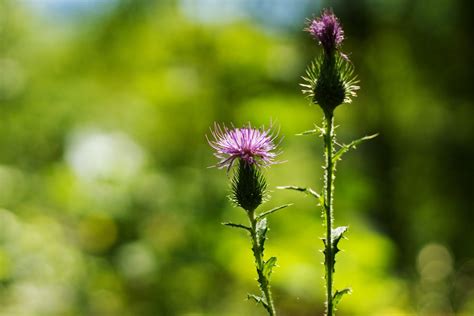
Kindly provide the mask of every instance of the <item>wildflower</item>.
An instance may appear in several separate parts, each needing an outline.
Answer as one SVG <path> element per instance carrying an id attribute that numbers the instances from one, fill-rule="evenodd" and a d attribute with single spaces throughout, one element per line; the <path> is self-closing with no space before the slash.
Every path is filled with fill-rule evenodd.
<path id="1" fill-rule="evenodd" d="M 308 26 L 305 30 L 315 37 L 323 47 L 327 54 L 332 54 L 341 44 L 344 39 L 344 32 L 342 28 L 338 19 L 331 10 L 325 9 L 322 14 L 321 17 L 311 20 Z"/>
<path id="2" fill-rule="evenodd" d="M 274 152 L 276 148 L 275 140 L 277 136 L 272 133 L 271 129 L 265 130 L 264 128 L 256 129 L 252 128 L 249 123 L 248 127 L 228 129 L 225 125 L 222 127 L 215 123 L 215 129 L 211 132 L 214 140 L 208 140 L 211 147 L 215 149 L 214 155 L 220 160 L 216 166 L 219 168 L 227 167 L 228 171 L 232 167 L 235 160 L 239 159 L 249 165 L 254 165 L 260 167 L 265 167 L 275 163 L 274 160 L 278 153 Z"/>
<path id="3" fill-rule="evenodd" d="M 256 212 L 257 208 L 269 198 L 267 191 L 267 183 L 261 167 L 266 167 L 275 163 L 274 159 L 279 154 L 275 152 L 277 145 L 275 141 L 278 133 L 274 133 L 269 129 L 262 128 L 258 129 L 252 128 L 250 124 L 241 128 L 228 129 L 215 123 L 214 130 L 210 130 L 214 140 L 208 140 L 208 144 L 215 150 L 214 154 L 219 160 L 216 166 L 220 168 L 227 167 L 227 172 L 231 169 L 237 159 L 237 165 L 232 171 L 232 176 L 230 180 L 230 193 L 229 197 L 233 204 L 243 209 L 247 214 L 249 221 L 249 226 L 229 222 L 224 225 L 245 230 L 250 235 L 258 278 L 257 279 L 261 292 L 261 297 L 254 294 L 248 294 L 248 299 L 253 299 L 267 310 L 269 316 L 275 316 L 276 312 L 271 293 L 270 278 L 273 269 L 276 265 L 277 257 L 272 257 L 267 260 L 264 259 L 264 253 L 266 237 L 268 231 L 267 216 L 278 210 L 290 206 L 288 204 L 263 212 Z"/>
<path id="4" fill-rule="evenodd" d="M 307 69 L 306 74 L 303 78 L 305 82 L 301 85 L 303 88 L 303 93 L 309 97 L 314 104 L 318 104 L 322 109 L 327 117 L 331 117 L 335 108 L 343 103 L 351 103 L 352 98 L 356 96 L 356 92 L 359 88 L 357 78 L 354 74 L 354 69 L 352 64 L 346 55 L 338 50 L 344 39 L 344 32 L 340 24 L 338 19 L 331 10 L 325 9 L 320 17 L 310 20 L 308 27 L 305 30 L 315 37 L 323 47 L 323 53 L 313 61 Z"/>

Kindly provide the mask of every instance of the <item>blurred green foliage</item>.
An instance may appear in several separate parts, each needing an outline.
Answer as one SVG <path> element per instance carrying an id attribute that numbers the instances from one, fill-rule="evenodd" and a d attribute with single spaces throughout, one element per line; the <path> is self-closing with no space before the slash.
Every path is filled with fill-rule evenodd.
<path id="1" fill-rule="evenodd" d="M 56 1 L 2 0 L 0 12 L 0 315 L 262 315 L 258 306 L 244 300 L 247 292 L 255 292 L 255 274 L 247 236 L 219 224 L 224 221 L 245 221 L 245 216 L 228 202 L 228 181 L 224 171 L 205 168 L 215 163 L 204 136 L 213 122 L 267 124 L 276 121 L 283 139 L 281 160 L 288 161 L 267 170 L 270 188 L 292 184 L 316 188 L 321 178 L 322 139 L 293 136 L 321 121 L 321 113 L 301 96 L 298 85 L 305 66 L 319 49 L 302 30 L 305 18 L 320 10 L 321 2 L 301 1 L 300 10 L 285 10 L 285 6 L 298 7 L 298 2 L 278 1 L 258 5 L 235 1 L 254 14 L 232 16 L 234 6 L 224 1 L 82 1 L 81 11 L 65 0 L 60 11 L 51 4 Z M 336 185 L 336 224 L 350 226 L 349 239 L 341 242 L 344 251 L 339 255 L 335 287 L 353 286 L 354 291 L 340 306 L 340 315 L 474 315 L 474 210 L 472 201 L 474 148 L 473 100 L 473 4 L 470 0 L 396 1 L 340 1 L 331 2 L 343 22 L 348 40 L 345 46 L 360 76 L 362 89 L 354 103 L 337 109 L 338 136 L 347 141 L 367 133 L 380 132 L 380 136 L 351 153 L 340 163 Z M 323 276 L 320 214 L 310 197 L 274 190 L 272 200 L 262 207 L 267 208 L 290 202 L 296 205 L 271 217 L 267 252 L 280 258 L 273 277 L 275 298 L 280 315 L 322 315 Z M 275 23 L 277 16 L 286 16 L 285 23 Z"/>

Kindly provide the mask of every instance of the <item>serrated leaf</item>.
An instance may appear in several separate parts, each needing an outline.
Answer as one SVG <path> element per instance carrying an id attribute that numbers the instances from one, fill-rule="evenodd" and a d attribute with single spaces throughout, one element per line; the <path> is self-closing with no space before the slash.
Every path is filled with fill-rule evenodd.
<path id="1" fill-rule="evenodd" d="M 267 220 L 265 217 L 257 222 L 256 229 L 257 236 L 258 242 L 260 249 L 260 251 L 263 255 L 264 250 L 264 246 L 266 238 L 266 234 L 268 230 L 267 221 Z"/>
<path id="2" fill-rule="evenodd" d="M 342 155 L 349 151 L 351 149 L 355 149 L 357 145 L 358 145 L 363 142 L 374 138 L 379 135 L 378 134 L 378 133 L 371 135 L 362 137 L 351 142 L 352 143 L 342 145 L 342 148 L 341 148 L 337 151 L 333 157 L 333 163 L 335 163 L 339 160 L 341 159 Z"/>
<path id="3" fill-rule="evenodd" d="M 225 222 L 221 224 L 227 226 L 229 226 L 230 227 L 243 229 L 250 232 L 251 230 L 251 228 L 244 225 L 230 222 Z"/>
<path id="4" fill-rule="evenodd" d="M 333 311 L 337 311 L 336 310 L 337 305 L 345 294 L 351 294 L 352 292 L 353 291 L 349 288 L 346 288 L 342 290 L 337 290 L 333 296 Z"/>
<path id="5" fill-rule="evenodd" d="M 263 269 L 263 275 L 269 280 L 273 270 L 273 269 L 276 265 L 277 259 L 276 257 L 271 257 L 271 258 L 267 260 L 264 264 Z"/>
<path id="6" fill-rule="evenodd" d="M 340 250 L 338 247 L 338 244 L 339 242 L 342 238 L 344 233 L 347 231 L 348 227 L 346 226 L 341 226 L 334 229 L 332 229 L 332 250 L 334 258 L 335 256 Z"/>
<path id="7" fill-rule="evenodd" d="M 325 248 L 323 252 L 325 256 L 326 263 L 326 267 L 328 266 L 327 264 L 330 263 L 333 269 L 333 272 L 335 272 L 335 265 L 336 261 L 335 259 L 336 255 L 340 250 L 338 247 L 338 243 L 342 238 L 344 233 L 347 231 L 348 227 L 346 226 L 343 226 L 332 229 L 331 234 L 331 246 L 332 258 L 329 258 L 329 256 L 327 250 L 327 245 L 326 238 L 322 239 L 325 246 Z"/>
<path id="8" fill-rule="evenodd" d="M 265 299 L 262 297 L 252 294 L 248 293 L 247 295 L 247 299 L 252 299 L 258 304 L 262 304 L 266 309 L 268 306 L 268 305 Z"/>
<path id="9" fill-rule="evenodd" d="M 290 203 L 291 204 L 287 204 L 279 206 L 264 212 L 256 216 L 257 220 L 258 220 L 267 216 L 275 212 L 285 208 L 289 206 L 294 205 Z"/>
<path id="10" fill-rule="evenodd" d="M 336 246 L 337 246 L 338 243 L 343 236 L 344 233 L 348 230 L 348 226 L 342 226 L 332 229 L 332 234 L 331 232 L 332 238 L 332 244 Z"/>

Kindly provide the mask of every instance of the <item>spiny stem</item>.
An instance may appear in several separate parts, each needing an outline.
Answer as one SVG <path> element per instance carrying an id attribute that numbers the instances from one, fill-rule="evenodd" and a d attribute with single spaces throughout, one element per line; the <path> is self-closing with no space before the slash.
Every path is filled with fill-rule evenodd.
<path id="1" fill-rule="evenodd" d="M 332 204 L 333 194 L 334 166 L 333 157 L 334 128 L 333 123 L 333 113 L 326 113 L 325 118 L 325 129 L 324 138 L 326 163 L 325 164 L 325 184 L 324 189 L 325 193 L 324 206 L 326 222 L 325 264 L 326 272 L 326 288 L 327 292 L 326 307 L 327 308 L 326 313 L 327 316 L 333 316 L 333 296 L 332 292 L 333 282 L 333 273 L 334 269 L 333 265 L 334 261 L 334 256 L 332 244 L 333 243 L 332 236 L 333 210 L 333 202 Z"/>
<path id="2" fill-rule="evenodd" d="M 257 280 L 266 301 L 264 305 L 267 311 L 270 316 L 276 316 L 276 313 L 272 297 L 269 280 L 265 277 L 264 272 L 264 264 L 263 253 L 261 250 L 257 233 L 257 224 L 258 220 L 255 214 L 254 210 L 247 212 L 249 218 L 251 231 L 250 232 L 251 237 L 252 241 L 252 249 L 255 259 L 256 267 L 258 278 Z"/>

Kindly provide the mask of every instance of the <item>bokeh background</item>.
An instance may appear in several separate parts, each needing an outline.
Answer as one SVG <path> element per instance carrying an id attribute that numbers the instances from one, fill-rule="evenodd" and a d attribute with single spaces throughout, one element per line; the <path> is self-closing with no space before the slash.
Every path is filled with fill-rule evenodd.
<path id="1" fill-rule="evenodd" d="M 357 1 L 277 0 L 1 0 L 0 15 L 0 315 L 194 315 L 264 315 L 264 309 L 244 300 L 248 292 L 257 292 L 253 262 L 246 234 L 220 225 L 224 221 L 246 221 L 243 212 L 229 204 L 226 171 L 206 168 L 216 162 L 205 138 L 214 122 L 261 125 L 276 122 L 282 136 L 283 163 L 266 170 L 272 198 L 261 210 L 289 202 L 295 205 L 271 217 L 267 255 L 277 255 L 279 266 L 273 275 L 274 296 L 281 316 L 322 315 L 323 303 L 322 229 L 319 211 L 310 197 L 274 189 L 279 185 L 321 186 L 322 139 L 294 136 L 321 121 L 321 112 L 302 97 L 298 84 L 306 66 L 320 49 L 303 30 L 306 18 L 319 13 L 323 6 L 332 6 L 342 21 L 347 37 L 343 50 L 349 52 L 362 84 L 358 99 L 337 109 L 338 136 L 344 142 L 377 131 L 381 136 L 346 155 L 339 167 L 336 183 L 336 225 L 350 225 L 348 239 L 343 241 L 336 268 L 336 287 L 351 286 L 354 293 L 342 300 L 339 315 L 474 315 L 474 209 L 473 205 L 474 117 L 473 1 L 467 0 L 371 0 Z"/>

